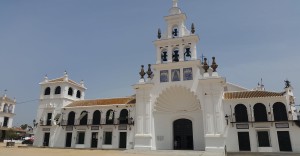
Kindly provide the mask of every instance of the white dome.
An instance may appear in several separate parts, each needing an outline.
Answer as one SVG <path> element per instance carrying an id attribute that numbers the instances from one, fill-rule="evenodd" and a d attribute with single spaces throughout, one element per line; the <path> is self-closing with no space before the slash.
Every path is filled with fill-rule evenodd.
<path id="1" fill-rule="evenodd" d="M 181 12 L 180 8 L 176 7 L 174 7 L 169 10 L 169 14 L 172 15 L 181 14 Z"/>

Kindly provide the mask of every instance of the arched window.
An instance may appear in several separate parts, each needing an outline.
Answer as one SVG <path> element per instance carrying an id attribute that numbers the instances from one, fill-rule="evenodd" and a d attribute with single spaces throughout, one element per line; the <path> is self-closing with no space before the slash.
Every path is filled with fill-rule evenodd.
<path id="1" fill-rule="evenodd" d="M 161 63 L 167 63 L 168 59 L 168 56 L 167 51 L 165 48 L 163 51 L 162 49 L 161 56 Z"/>
<path id="2" fill-rule="evenodd" d="M 248 120 L 247 107 L 243 104 L 239 104 L 235 106 L 235 109 L 234 113 L 235 111 L 235 116 L 236 122 L 248 122 Z"/>
<path id="3" fill-rule="evenodd" d="M 172 61 L 174 62 L 178 62 L 179 60 L 179 50 L 180 49 L 176 48 L 173 50 L 172 57 Z"/>
<path id="4" fill-rule="evenodd" d="M 172 37 L 174 38 L 179 36 L 179 31 L 177 26 L 174 26 L 172 30 Z"/>
<path id="5" fill-rule="evenodd" d="M 119 122 L 121 124 L 128 124 L 128 110 L 126 109 L 122 109 L 120 113 Z"/>
<path id="6" fill-rule="evenodd" d="M 287 121 L 288 119 L 287 114 L 286 107 L 283 103 L 279 102 L 275 102 L 277 103 L 273 104 L 273 108 L 274 118 L 275 121 Z"/>
<path id="7" fill-rule="evenodd" d="M 106 116 L 106 124 L 113 124 L 114 122 L 113 123 L 114 119 L 114 111 L 110 109 L 110 110 L 107 111 Z"/>
<path id="8" fill-rule="evenodd" d="M 73 89 L 70 87 L 68 90 L 68 95 L 72 96 L 73 94 Z"/>
<path id="9" fill-rule="evenodd" d="M 8 110 L 8 104 L 4 104 L 3 111 L 4 112 L 6 112 L 7 114 Z"/>
<path id="10" fill-rule="evenodd" d="M 55 94 L 61 94 L 61 87 L 59 86 L 58 85 L 55 89 Z"/>
<path id="11" fill-rule="evenodd" d="M 44 92 L 44 95 L 50 95 L 51 90 L 50 87 L 47 87 Z"/>
<path id="12" fill-rule="evenodd" d="M 258 103 L 256 104 L 255 104 L 253 108 L 254 110 L 254 115 L 255 121 L 268 121 L 266 108 L 264 104 Z"/>
<path id="13" fill-rule="evenodd" d="M 96 125 L 100 125 L 101 115 L 101 114 L 99 110 L 96 110 L 93 114 L 93 123 L 91 124 Z"/>
<path id="14" fill-rule="evenodd" d="M 72 112 L 69 112 L 68 116 L 67 125 L 74 125 L 75 117 L 75 112 L 71 111 Z"/>
<path id="15" fill-rule="evenodd" d="M 79 98 L 81 98 L 81 92 L 78 90 L 76 93 L 76 97 Z"/>
<path id="16" fill-rule="evenodd" d="M 87 125 L 88 115 L 87 111 L 82 111 L 80 116 L 79 119 L 80 122 L 79 125 Z"/>
<path id="17" fill-rule="evenodd" d="M 184 56 L 184 60 L 187 61 L 191 60 L 191 48 L 190 47 L 186 47 L 185 49 Z"/>
<path id="18" fill-rule="evenodd" d="M 8 110 L 9 113 L 12 113 L 13 109 L 13 105 L 9 105 Z"/>

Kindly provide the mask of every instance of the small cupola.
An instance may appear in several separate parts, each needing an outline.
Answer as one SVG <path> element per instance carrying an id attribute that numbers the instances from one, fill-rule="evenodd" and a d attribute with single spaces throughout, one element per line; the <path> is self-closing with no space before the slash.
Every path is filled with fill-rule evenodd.
<path id="1" fill-rule="evenodd" d="M 181 11 L 179 7 L 178 6 L 178 0 L 173 0 L 172 8 L 169 10 L 169 14 L 172 15 L 181 14 Z"/>

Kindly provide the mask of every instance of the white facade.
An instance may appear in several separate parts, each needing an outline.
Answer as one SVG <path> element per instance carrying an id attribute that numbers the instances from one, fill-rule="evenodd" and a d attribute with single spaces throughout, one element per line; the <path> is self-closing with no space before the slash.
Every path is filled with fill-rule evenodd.
<path id="1" fill-rule="evenodd" d="M 84 100 L 84 93 L 85 89 L 83 82 L 77 83 L 69 79 L 66 71 L 63 77 L 51 80 L 49 80 L 46 76 L 44 81 L 40 83 L 41 87 L 40 102 L 35 123 L 35 138 L 34 145 L 37 146 L 62 147 L 77 148 L 98 148 L 102 149 L 133 148 L 134 127 L 134 119 L 132 117 L 135 113 L 134 104 L 135 98 L 131 97 L 108 99 Z M 111 121 L 106 121 L 106 119 L 111 117 Z M 111 116 L 110 111 L 112 111 L 113 116 Z"/>
<path id="2" fill-rule="evenodd" d="M 216 70 L 218 66 L 213 56 L 211 65 L 207 65 L 207 59 L 197 60 L 197 50 L 196 45 L 200 39 L 195 33 L 195 29 L 193 23 L 190 30 L 185 26 L 186 15 L 178 8 L 177 0 L 173 0 L 173 5 L 165 19 L 167 25 L 166 32 L 162 34 L 160 29 L 158 33 L 158 39 L 153 42 L 156 49 L 156 64 L 150 65 L 145 70 L 143 65 L 140 73 L 141 78 L 133 87 L 136 96 L 108 99 L 84 100 L 84 86 L 68 79 L 67 75 L 61 78 L 52 80 L 45 79 L 41 84 L 41 100 L 37 116 L 38 123 L 35 130 L 35 146 L 86 148 L 113 149 L 117 148 L 159 150 L 169 150 L 232 151 L 272 152 L 289 151 L 300 152 L 300 141 L 292 136 L 299 136 L 299 129 L 293 93 L 290 83 L 286 80 L 286 88 L 281 92 L 275 92 L 265 91 L 262 85 L 254 90 L 250 90 L 227 82 L 225 78 L 218 75 Z M 81 92 L 82 96 L 78 98 L 67 95 L 70 87 Z M 61 86 L 62 92 L 56 96 L 53 92 L 57 86 Z M 45 95 L 47 86 L 51 89 L 50 95 Z M 94 122 L 95 118 L 100 121 Z M 54 114 L 49 117 L 49 113 Z M 101 116 L 97 115 L 100 111 Z"/>
<path id="3" fill-rule="evenodd" d="M 14 99 L 15 100 L 10 99 L 6 94 L 2 97 L 0 97 L 0 140 L 5 138 L 5 137 L 6 132 L 5 131 L 12 127 L 13 121 L 13 117 L 15 116 L 14 112 L 16 104 L 16 100 Z"/>

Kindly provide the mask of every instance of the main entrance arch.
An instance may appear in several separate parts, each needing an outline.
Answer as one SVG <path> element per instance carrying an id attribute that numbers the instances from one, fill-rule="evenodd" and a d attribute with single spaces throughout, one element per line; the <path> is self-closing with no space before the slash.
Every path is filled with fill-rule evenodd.
<path id="1" fill-rule="evenodd" d="M 177 150 L 192 150 L 194 149 L 193 138 L 193 130 L 192 121 L 188 119 L 178 119 L 173 122 L 173 131 L 174 149 Z"/>

